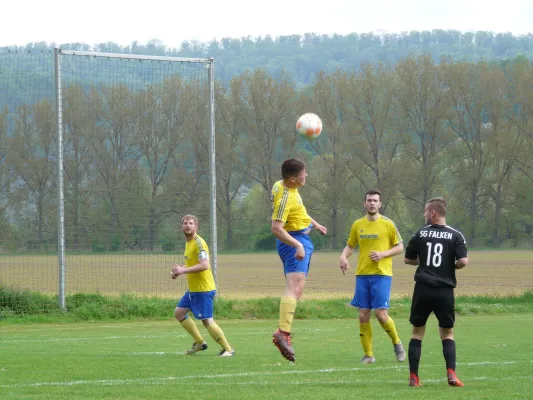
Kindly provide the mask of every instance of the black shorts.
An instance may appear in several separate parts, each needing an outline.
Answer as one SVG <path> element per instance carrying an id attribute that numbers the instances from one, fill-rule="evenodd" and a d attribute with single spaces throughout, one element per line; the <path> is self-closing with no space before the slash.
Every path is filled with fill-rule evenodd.
<path id="1" fill-rule="evenodd" d="M 439 327 L 444 328 L 453 328 L 455 320 L 454 301 L 454 289 L 451 287 L 434 287 L 418 282 L 415 285 L 412 301 L 410 317 L 410 322 L 413 326 L 418 327 L 425 326 L 428 318 L 433 311 L 439 323 Z"/>

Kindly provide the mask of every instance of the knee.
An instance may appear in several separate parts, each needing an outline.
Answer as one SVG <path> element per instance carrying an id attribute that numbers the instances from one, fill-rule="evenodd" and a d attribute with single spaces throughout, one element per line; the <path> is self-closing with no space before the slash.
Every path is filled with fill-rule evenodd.
<path id="1" fill-rule="evenodd" d="M 180 322 L 182 321 L 186 318 L 187 312 L 187 310 L 180 308 L 176 308 L 174 313 L 175 317 L 179 323 Z"/>
<path id="2" fill-rule="evenodd" d="M 424 337 L 425 333 L 425 326 L 420 326 L 422 327 L 413 327 L 411 338 L 412 339 L 418 340 L 422 341 Z"/>
<path id="3" fill-rule="evenodd" d="M 448 339 L 450 340 L 454 340 L 453 329 L 454 328 L 445 328 L 439 327 L 439 332 L 441 340 L 444 340 Z"/>
<path id="4" fill-rule="evenodd" d="M 302 295 L 303 291 L 303 285 L 297 285 L 293 290 L 294 298 L 295 296 L 296 300 L 299 300 Z"/>
<path id="5" fill-rule="evenodd" d="M 366 309 L 359 309 L 359 319 L 360 323 L 368 323 L 370 320 L 371 313 L 370 310 Z"/>
<path id="6" fill-rule="evenodd" d="M 302 295 L 305 284 L 305 275 L 301 274 L 294 274 L 296 275 L 291 277 L 287 279 L 285 294 L 294 297 L 298 301 Z"/>
<path id="7" fill-rule="evenodd" d="M 205 328 L 208 328 L 210 324 L 214 322 L 215 321 L 211 318 L 206 319 L 202 320 L 202 324 L 203 324 Z"/>
<path id="8" fill-rule="evenodd" d="M 375 315 L 380 324 L 385 324 L 388 320 L 389 319 L 388 312 L 386 309 L 377 309 L 379 310 L 375 310 Z"/>

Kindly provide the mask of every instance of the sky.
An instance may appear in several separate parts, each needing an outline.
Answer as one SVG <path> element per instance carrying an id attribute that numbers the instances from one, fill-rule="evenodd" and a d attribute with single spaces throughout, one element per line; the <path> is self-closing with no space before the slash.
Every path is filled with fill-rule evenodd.
<path id="1" fill-rule="evenodd" d="M 309 33 L 346 35 L 355 32 L 396 33 L 414 30 L 451 29 L 462 31 L 475 31 L 510 32 L 517 35 L 533 32 L 533 0 L 328 0 L 324 1 L 312 0 L 150 0 L 146 1 L 134 0 L 4 0 L 0 12 L 0 46 L 13 45 L 23 45 L 30 42 L 53 42 L 57 44 L 79 42 L 91 45 L 109 41 L 124 45 L 137 41 L 143 44 L 153 39 L 159 39 L 166 47 L 178 47 L 182 42 L 196 40 L 207 43 L 213 39 L 285 35 Z"/>

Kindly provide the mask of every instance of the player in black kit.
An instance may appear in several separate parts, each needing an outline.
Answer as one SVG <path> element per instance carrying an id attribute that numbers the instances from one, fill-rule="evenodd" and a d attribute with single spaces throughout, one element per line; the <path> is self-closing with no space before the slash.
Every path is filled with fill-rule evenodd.
<path id="1" fill-rule="evenodd" d="M 453 334 L 453 329 L 455 320 L 454 305 L 454 289 L 456 285 L 456 270 L 465 267 L 468 263 L 466 242 L 462 233 L 446 225 L 446 201 L 438 196 L 427 201 L 424 212 L 425 226 L 418 231 L 411 239 L 406 249 L 404 263 L 418 266 L 414 276 L 415 284 L 411 308 L 410 321 L 413 326 L 412 336 L 409 345 L 408 356 L 410 369 L 409 386 L 421 386 L 418 373 L 422 342 L 428 317 L 433 312 L 438 320 L 447 372 L 448 385 L 453 386 L 465 386 L 455 375 L 456 363 L 456 349 Z"/>

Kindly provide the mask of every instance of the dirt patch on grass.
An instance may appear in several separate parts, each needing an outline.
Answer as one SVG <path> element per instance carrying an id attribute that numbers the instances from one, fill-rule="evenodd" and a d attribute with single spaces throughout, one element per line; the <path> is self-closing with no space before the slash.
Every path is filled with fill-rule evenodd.
<path id="1" fill-rule="evenodd" d="M 148 296 L 169 297 L 179 298 L 186 289 L 185 276 L 173 281 L 169 277 L 170 265 L 179 257 L 171 255 L 68 255 L 66 261 L 66 289 L 68 293 L 96 293 L 109 294 L 132 293 Z M 474 251 L 469 254 L 470 265 L 457 273 L 458 281 L 457 294 L 477 295 L 481 294 L 496 295 L 514 294 L 533 289 L 533 251 Z M 218 273 L 219 292 L 222 297 L 240 298 L 279 297 L 284 286 L 284 278 L 281 263 L 276 253 L 218 255 Z M 49 293 L 57 293 L 59 273 L 56 256 L 12 256 L 5 255 L 0 258 L 0 284 Z M 303 298 L 351 298 L 353 294 L 357 253 L 350 259 L 352 268 L 344 277 L 338 266 L 339 253 L 314 253 Z M 414 285 L 413 276 L 416 268 L 403 264 L 403 256 L 397 256 L 393 261 L 393 276 L 392 297 L 396 298 L 411 294 Z"/>

